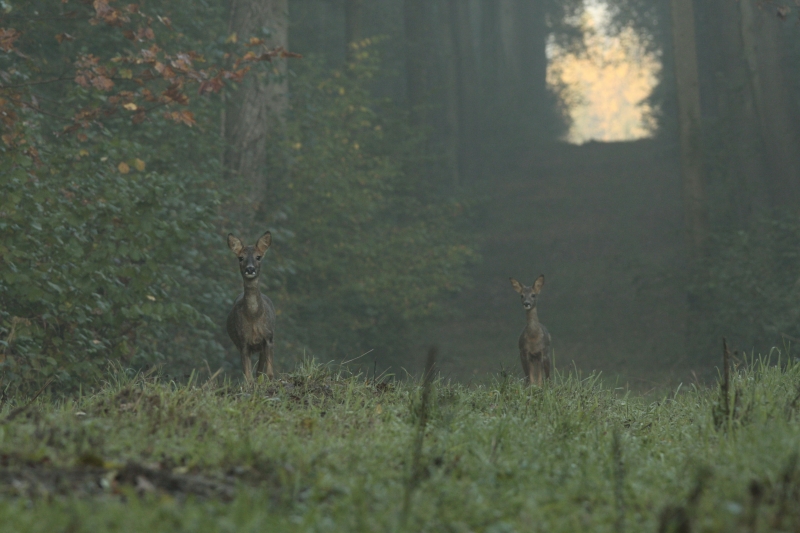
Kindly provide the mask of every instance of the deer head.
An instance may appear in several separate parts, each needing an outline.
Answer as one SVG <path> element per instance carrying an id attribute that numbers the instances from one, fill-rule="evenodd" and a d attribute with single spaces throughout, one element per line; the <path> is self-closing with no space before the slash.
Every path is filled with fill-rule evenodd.
<path id="1" fill-rule="evenodd" d="M 544 275 L 542 274 L 537 278 L 532 286 L 527 286 L 523 285 L 513 278 L 510 278 L 512 286 L 517 293 L 521 296 L 523 306 L 526 310 L 535 309 L 537 298 L 544 284 Z"/>
<path id="2" fill-rule="evenodd" d="M 244 246 L 240 240 L 232 234 L 228 234 L 227 240 L 229 248 L 237 255 L 241 274 L 245 281 L 258 279 L 261 263 L 264 254 L 271 244 L 271 234 L 268 230 L 260 237 L 255 245 L 248 246 Z"/>

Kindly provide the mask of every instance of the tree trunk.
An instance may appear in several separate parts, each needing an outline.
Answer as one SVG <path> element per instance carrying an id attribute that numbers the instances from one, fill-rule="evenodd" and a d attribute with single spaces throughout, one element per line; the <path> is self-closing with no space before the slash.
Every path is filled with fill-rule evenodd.
<path id="1" fill-rule="evenodd" d="M 349 62 L 353 59 L 353 43 L 357 43 L 363 39 L 363 0 L 345 0 L 345 32 L 346 56 Z"/>
<path id="2" fill-rule="evenodd" d="M 445 127 L 441 133 L 444 141 L 448 165 L 452 173 L 452 184 L 456 188 L 460 185 L 461 181 L 459 170 L 460 120 L 458 103 L 459 93 L 455 51 L 453 47 L 454 40 L 453 35 L 454 31 L 449 9 L 449 0 L 439 0 L 440 47 L 442 54 L 444 97 L 443 102 Z"/>
<path id="3" fill-rule="evenodd" d="M 468 2 L 461 0 L 449 0 L 449 10 L 452 29 L 452 38 L 457 94 L 457 105 L 459 120 L 459 135 L 458 160 L 459 176 L 464 180 L 473 179 L 479 172 L 478 164 L 482 155 L 478 152 L 476 115 L 478 108 L 477 88 L 479 82 L 475 62 L 475 55 L 473 43 L 473 35 Z"/>
<path id="4" fill-rule="evenodd" d="M 691 259 L 700 258 L 709 230 L 704 191 L 703 174 L 703 157 L 701 145 L 701 117 L 694 16 L 692 0 L 671 0 L 673 40 L 677 99 L 681 165 L 683 177 L 684 216 Z"/>
<path id="5" fill-rule="evenodd" d="M 518 58 L 513 62 L 517 65 L 519 82 L 517 89 L 523 119 L 521 133 L 531 141 L 552 138 L 557 131 L 553 98 L 548 89 L 546 78 L 548 62 L 546 52 L 548 30 L 546 22 L 546 2 L 527 0 L 517 0 L 514 9 L 514 28 L 515 44 L 514 51 Z"/>
<path id="6" fill-rule="evenodd" d="M 429 82 L 427 68 L 428 64 L 427 60 L 431 52 L 429 44 L 427 27 L 426 7 L 428 0 L 404 0 L 404 22 L 405 32 L 407 88 L 412 124 L 416 126 L 426 125 L 427 119 L 426 108 L 428 104 Z"/>
<path id="7" fill-rule="evenodd" d="M 797 155 L 797 148 L 800 135 L 796 126 L 794 103 L 791 99 L 784 74 L 784 66 L 781 62 L 782 52 L 779 21 L 772 13 L 756 9 L 751 0 L 739 0 L 741 15 L 741 28 L 744 54 L 749 72 L 749 80 L 769 172 L 772 200 L 775 205 L 795 205 L 800 199 L 800 162 Z"/>
<path id="8" fill-rule="evenodd" d="M 500 3 L 496 0 L 482 0 L 480 7 L 480 46 L 479 63 L 481 83 L 481 96 L 484 102 L 490 102 L 496 100 L 500 68 L 502 61 L 502 44 L 500 30 Z"/>
<path id="9" fill-rule="evenodd" d="M 280 129 L 287 106 L 286 62 L 280 59 L 266 64 L 266 68 L 257 67 L 227 99 L 224 116 L 224 135 L 226 146 L 224 162 L 226 172 L 230 177 L 244 180 L 248 191 L 248 200 L 255 211 L 262 206 L 267 188 L 268 178 L 266 174 L 268 137 Z M 252 37 L 265 38 L 264 48 L 288 47 L 288 11 L 287 0 L 230 0 L 230 32 L 235 33 L 239 42 L 245 42 Z"/>

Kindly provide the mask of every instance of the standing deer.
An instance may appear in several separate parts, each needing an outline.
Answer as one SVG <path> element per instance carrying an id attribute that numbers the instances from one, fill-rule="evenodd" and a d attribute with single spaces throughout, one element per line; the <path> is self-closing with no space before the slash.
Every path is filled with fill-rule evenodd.
<path id="1" fill-rule="evenodd" d="M 551 352 L 551 337 L 545 326 L 539 322 L 536 306 L 537 297 L 544 284 L 544 275 L 540 275 L 530 287 L 522 285 L 515 278 L 510 278 L 512 286 L 521 297 L 523 306 L 526 310 L 527 324 L 518 341 L 522 366 L 530 386 L 535 383 L 541 387 L 543 383 L 542 373 L 545 379 L 549 379 L 551 364 L 550 360 Z"/>
<path id="2" fill-rule="evenodd" d="M 258 280 L 262 257 L 271 244 L 271 235 L 269 231 L 262 235 L 254 246 L 244 246 L 241 241 L 232 234 L 228 234 L 227 240 L 228 246 L 238 257 L 240 271 L 243 281 L 243 292 L 237 297 L 227 318 L 227 333 L 240 352 L 243 371 L 247 382 L 252 382 L 251 355 L 258 354 L 259 356 L 256 368 L 256 377 L 265 373 L 269 379 L 273 379 L 273 338 L 276 316 L 274 307 L 270 299 L 260 293 Z"/>

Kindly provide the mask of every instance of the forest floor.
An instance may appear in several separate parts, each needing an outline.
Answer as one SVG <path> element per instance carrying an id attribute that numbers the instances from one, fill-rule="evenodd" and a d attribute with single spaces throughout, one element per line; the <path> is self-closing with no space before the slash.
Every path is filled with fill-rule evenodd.
<path id="1" fill-rule="evenodd" d="M 562 144 L 526 154 L 521 161 L 481 181 L 476 232 L 482 243 L 482 262 L 474 268 L 472 285 L 453 302 L 454 317 L 425 334 L 424 341 L 440 345 L 443 373 L 466 382 L 505 369 L 521 376 L 516 341 L 525 324 L 525 314 L 508 278 L 511 276 L 528 285 L 542 272 L 547 278 L 538 303 L 539 317 L 552 334 L 557 366 L 587 372 L 602 371 L 605 380 L 637 390 L 658 389 L 696 380 L 693 370 L 707 380 L 714 368 L 695 368 L 691 361 L 718 361 L 718 354 L 689 354 L 685 348 L 686 297 L 681 285 L 684 269 L 680 177 L 670 148 L 653 140 L 619 143 L 590 143 L 580 146 Z"/>
<path id="2" fill-rule="evenodd" d="M 800 472 L 798 468 L 800 365 L 769 366 L 758 363 L 733 373 L 728 404 L 717 387 L 675 389 L 654 401 L 607 387 L 594 375 L 583 379 L 560 373 L 543 388 L 524 388 L 519 380 L 501 377 L 481 386 L 466 386 L 435 379 L 425 403 L 419 382 L 371 382 L 311 364 L 250 388 L 212 382 L 178 385 L 150 377 L 120 375 L 100 389 L 69 401 L 40 398 L 31 405 L 0 405 L 0 531 L 19 532 L 96 532 L 415 531 L 558 532 L 601 531 L 796 531 L 800 525 Z"/>

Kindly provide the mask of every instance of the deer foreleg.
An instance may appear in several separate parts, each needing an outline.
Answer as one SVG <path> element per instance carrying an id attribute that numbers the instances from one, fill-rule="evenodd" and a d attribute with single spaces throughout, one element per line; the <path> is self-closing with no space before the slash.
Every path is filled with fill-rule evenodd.
<path id="1" fill-rule="evenodd" d="M 531 366 L 533 370 L 532 371 L 532 377 L 531 382 L 536 384 L 541 387 L 543 382 L 544 365 L 543 356 L 540 352 L 531 356 L 532 358 Z"/>
<path id="2" fill-rule="evenodd" d="M 532 373 L 531 375 L 532 370 L 528 354 L 524 351 L 520 351 L 520 356 L 523 372 L 527 381 L 529 386 L 532 382 Z"/>
<path id="3" fill-rule="evenodd" d="M 246 381 L 249 383 L 253 381 L 252 376 L 250 353 L 249 349 L 246 344 L 241 351 L 241 357 L 242 369 L 245 376 Z"/>
<path id="4" fill-rule="evenodd" d="M 256 373 L 257 377 L 266 373 L 267 378 L 271 380 L 274 376 L 273 365 L 273 343 L 271 340 L 267 340 L 261 350 L 261 353 L 257 364 Z"/>

